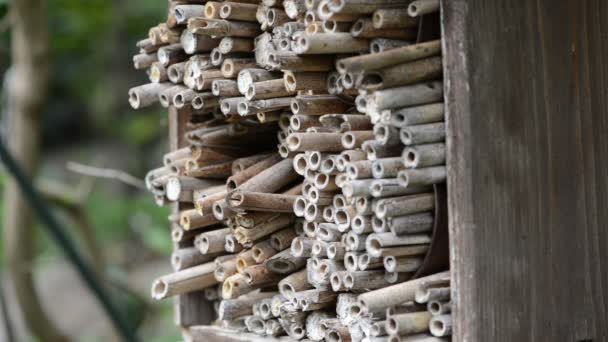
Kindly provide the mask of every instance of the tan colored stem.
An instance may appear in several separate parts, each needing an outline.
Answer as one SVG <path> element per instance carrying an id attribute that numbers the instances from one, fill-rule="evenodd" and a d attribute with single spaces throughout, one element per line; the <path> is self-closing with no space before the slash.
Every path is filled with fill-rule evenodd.
<path id="1" fill-rule="evenodd" d="M 157 300 L 164 299 L 173 296 L 200 290 L 216 285 L 218 283 L 213 276 L 213 272 L 215 268 L 215 264 L 212 262 L 200 265 L 170 274 L 161 277 L 154 281 L 152 288 L 152 297 Z"/>
<path id="2" fill-rule="evenodd" d="M 225 251 L 224 247 L 226 235 L 230 234 L 231 230 L 230 228 L 223 228 L 225 229 L 220 229 L 203 233 L 196 237 L 201 240 L 198 246 L 199 249 L 202 254 L 210 254 L 217 253 Z"/>
<path id="3" fill-rule="evenodd" d="M 420 284 L 435 279 L 442 279 L 449 275 L 449 271 L 447 271 L 405 282 L 365 293 L 358 296 L 358 303 L 363 310 L 369 312 L 378 312 L 399 303 L 403 303 L 414 300 L 416 290 Z"/>
<path id="4" fill-rule="evenodd" d="M 354 37 L 361 38 L 376 38 L 380 37 L 382 38 L 397 39 L 415 41 L 417 34 L 417 29 L 389 28 L 375 28 L 371 18 L 359 18 L 352 26 L 350 32 Z"/>
<path id="5" fill-rule="evenodd" d="M 404 235 L 430 232 L 433 227 L 434 219 L 432 214 L 427 212 L 428 213 L 422 213 L 410 215 L 400 216 L 393 216 L 388 218 L 387 225 L 391 232 L 396 235 Z"/>
<path id="6" fill-rule="evenodd" d="M 446 152 L 444 143 L 438 143 L 434 144 L 427 144 L 407 147 L 403 152 L 403 161 L 406 168 L 420 168 L 444 165 L 446 160 Z"/>
<path id="7" fill-rule="evenodd" d="M 408 9 L 408 14 L 413 17 L 417 17 L 439 11 L 440 5 L 440 0 L 416 0 L 409 4 Z"/>
<path id="8" fill-rule="evenodd" d="M 378 70 L 364 72 L 358 79 L 358 87 L 367 90 L 374 90 L 383 89 L 406 85 L 433 80 L 440 78 L 443 72 L 442 59 L 439 57 L 432 57 L 415 61 L 405 64 L 401 64 Z"/>
<path id="9" fill-rule="evenodd" d="M 415 60 L 438 55 L 441 53 L 441 42 L 437 40 L 418 44 L 406 46 L 389 50 L 381 53 L 358 56 L 337 60 L 336 66 L 339 72 L 343 73 L 350 72 L 357 72 L 365 70 L 375 70 L 385 68 L 391 66 L 410 62 Z"/>
<path id="10" fill-rule="evenodd" d="M 215 36 L 251 37 L 252 38 L 258 35 L 260 32 L 258 23 L 238 21 L 229 21 L 221 19 L 212 19 L 196 17 L 188 20 L 188 29 L 197 34 L 205 34 Z"/>
<path id="11" fill-rule="evenodd" d="M 268 80 L 259 82 L 252 83 L 247 90 L 245 95 L 248 100 L 255 100 L 276 98 L 290 96 L 294 95 L 297 92 L 294 90 L 287 90 L 284 83 L 283 79 L 276 79 L 272 80 Z"/>
<path id="12" fill-rule="evenodd" d="M 240 298 L 236 299 L 226 299 L 221 301 L 218 312 L 218 319 L 223 320 L 233 320 L 240 317 L 252 314 L 252 306 L 256 303 L 264 299 L 270 298 L 277 294 L 275 292 L 260 292 L 256 293 L 252 293 Z"/>
<path id="13" fill-rule="evenodd" d="M 350 33 L 320 33 L 312 35 L 303 35 L 297 40 L 296 51 L 299 54 L 332 54 L 355 53 L 368 51 L 369 47 L 369 41 L 366 39 L 360 39 L 352 37 Z"/>
<path id="14" fill-rule="evenodd" d="M 293 257 L 289 249 L 287 249 L 269 258 L 265 263 L 266 267 L 273 272 L 281 274 L 286 274 L 291 273 L 303 267 L 306 263 L 306 258 L 301 258 Z"/>
<path id="15" fill-rule="evenodd" d="M 330 113 L 337 113 L 344 112 L 350 108 L 352 104 L 337 96 L 333 95 L 302 95 L 293 99 L 291 106 L 292 112 L 295 114 L 318 115 L 322 115 Z"/>
<path id="16" fill-rule="evenodd" d="M 391 316 L 387 320 L 386 329 L 389 334 L 407 335 L 426 332 L 429 328 L 429 323 L 432 316 L 426 310 L 421 312 L 400 314 Z"/>
<path id="17" fill-rule="evenodd" d="M 237 190 L 229 194 L 229 205 L 235 209 L 259 211 L 280 212 L 286 212 L 291 213 L 296 196 L 292 195 L 275 194 L 255 192 L 248 192 Z"/>
<path id="18" fill-rule="evenodd" d="M 407 9 L 394 9 L 396 8 L 388 9 L 382 8 L 375 11 L 372 16 L 373 24 L 374 28 L 413 28 L 417 27 L 418 23 L 418 18 L 412 18 L 408 13 Z"/>
<path id="19" fill-rule="evenodd" d="M 226 19 L 244 21 L 250 21 L 257 22 L 256 15 L 258 5 L 253 4 L 233 2 L 223 2 L 223 3 L 219 11 L 219 15 L 222 19 Z"/>

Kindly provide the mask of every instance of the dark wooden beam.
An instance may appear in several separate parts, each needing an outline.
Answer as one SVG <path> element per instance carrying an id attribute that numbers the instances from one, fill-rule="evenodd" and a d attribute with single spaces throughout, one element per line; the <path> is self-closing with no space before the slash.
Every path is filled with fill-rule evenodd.
<path id="1" fill-rule="evenodd" d="M 455 341 L 608 341 L 608 161 L 608 2 L 601 0 L 575 1 L 443 0 L 443 20 L 448 138 L 448 181 L 454 299 Z"/>

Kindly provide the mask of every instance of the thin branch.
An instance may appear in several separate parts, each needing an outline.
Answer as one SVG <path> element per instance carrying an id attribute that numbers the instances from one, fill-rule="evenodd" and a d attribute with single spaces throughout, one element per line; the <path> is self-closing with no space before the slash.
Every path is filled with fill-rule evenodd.
<path id="1" fill-rule="evenodd" d="M 111 179 L 117 180 L 142 190 L 146 190 L 145 184 L 143 181 L 123 171 L 119 170 L 104 168 L 100 168 L 86 165 L 78 163 L 72 161 L 68 161 L 66 165 L 67 169 L 73 172 L 92 177 Z"/>

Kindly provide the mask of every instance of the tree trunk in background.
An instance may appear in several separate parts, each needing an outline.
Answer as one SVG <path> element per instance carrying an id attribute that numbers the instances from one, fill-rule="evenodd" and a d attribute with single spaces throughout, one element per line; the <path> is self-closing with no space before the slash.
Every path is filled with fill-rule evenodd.
<path id="1" fill-rule="evenodd" d="M 12 28 L 12 61 L 7 90 L 8 146 L 13 155 L 27 173 L 33 176 L 38 161 L 39 131 L 39 117 L 46 99 L 48 82 L 49 56 L 49 44 L 46 8 L 46 0 L 13 0 L 10 5 Z M 26 324 L 31 334 L 42 341 L 63 341 L 67 340 L 55 327 L 44 312 L 34 286 L 32 270 L 34 229 L 31 210 L 14 181 L 8 180 L 6 185 L 5 198 L 4 239 L 7 256 L 8 267 L 18 301 Z"/>

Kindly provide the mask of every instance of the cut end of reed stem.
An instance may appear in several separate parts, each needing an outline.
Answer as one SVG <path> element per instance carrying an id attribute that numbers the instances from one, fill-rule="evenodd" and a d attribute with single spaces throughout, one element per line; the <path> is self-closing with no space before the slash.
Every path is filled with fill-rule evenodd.
<path id="1" fill-rule="evenodd" d="M 168 289 L 169 291 L 168 285 L 161 279 L 157 279 L 153 284 L 151 294 L 153 299 L 160 300 L 166 298 L 168 294 Z"/>

